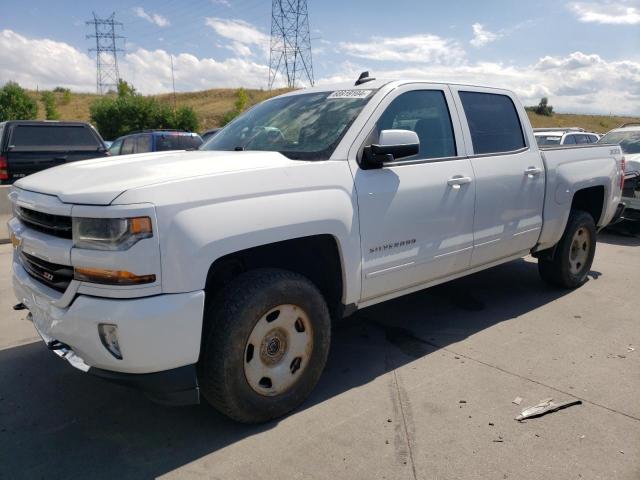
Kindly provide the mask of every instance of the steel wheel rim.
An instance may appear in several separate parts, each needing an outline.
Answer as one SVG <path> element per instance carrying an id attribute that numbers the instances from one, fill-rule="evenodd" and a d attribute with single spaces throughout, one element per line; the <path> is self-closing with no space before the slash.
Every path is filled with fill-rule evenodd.
<path id="1" fill-rule="evenodd" d="M 283 304 L 275 307 L 266 312 L 255 324 L 246 343 L 244 351 L 244 372 L 247 382 L 254 391 L 263 396 L 275 396 L 286 392 L 300 379 L 309 362 L 313 348 L 313 332 L 311 323 L 308 316 L 304 310 L 298 306 L 290 304 Z"/>
<path id="2" fill-rule="evenodd" d="M 591 239 L 588 230 L 581 226 L 575 233 L 572 240 L 569 255 L 569 262 L 570 272 L 574 275 L 578 275 L 582 271 L 588 260 L 591 243 Z"/>

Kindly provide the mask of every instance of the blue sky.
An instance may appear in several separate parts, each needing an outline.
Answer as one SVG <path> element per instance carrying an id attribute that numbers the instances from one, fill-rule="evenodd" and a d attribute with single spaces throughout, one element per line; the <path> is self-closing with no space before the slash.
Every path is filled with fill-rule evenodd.
<path id="1" fill-rule="evenodd" d="M 445 2 L 397 0 L 356 2 L 308 0 L 316 82 L 352 79 L 364 68 L 379 77 L 411 77 L 494 85 L 512 88 L 528 103 L 546 94 L 559 111 L 640 114 L 640 0 L 600 1 L 453 1 Z M 267 0 L 116 1 L 52 2 L 32 0 L 14 5 L 0 17 L 0 82 L 16 80 L 28 87 L 50 88 L 59 84 L 86 91 L 95 90 L 95 65 L 87 51 L 89 27 L 84 24 L 94 11 L 103 17 L 114 12 L 124 28 L 126 54 L 120 59 L 122 76 L 146 94 L 170 90 L 170 55 L 174 56 L 177 89 L 183 91 L 226 86 L 266 87 L 268 75 L 268 45 L 271 3 Z"/>

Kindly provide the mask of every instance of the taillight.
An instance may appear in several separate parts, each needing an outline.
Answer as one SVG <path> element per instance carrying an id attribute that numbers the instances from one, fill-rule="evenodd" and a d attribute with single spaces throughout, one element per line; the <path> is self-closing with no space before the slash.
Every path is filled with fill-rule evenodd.
<path id="1" fill-rule="evenodd" d="M 8 172 L 8 168 L 7 161 L 6 157 L 0 156 L 0 180 L 7 180 L 9 179 Z"/>
<path id="2" fill-rule="evenodd" d="M 621 169 L 620 188 L 623 189 L 624 189 L 625 172 L 626 168 L 626 161 L 625 157 L 622 157 L 621 164 Z"/>

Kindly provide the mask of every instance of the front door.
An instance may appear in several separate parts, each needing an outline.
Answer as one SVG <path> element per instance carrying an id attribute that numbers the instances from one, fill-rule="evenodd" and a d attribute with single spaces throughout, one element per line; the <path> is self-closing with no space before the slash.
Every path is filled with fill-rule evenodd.
<path id="1" fill-rule="evenodd" d="M 445 85 L 423 84 L 416 83 L 400 87 L 382 101 L 363 131 L 362 137 L 357 141 L 351 154 L 357 159 L 361 156 L 362 148 L 376 142 L 380 131 L 390 129 L 403 129 L 415 131 L 420 139 L 420 154 L 386 164 L 381 169 L 363 170 L 352 160 L 358 200 L 363 262 L 363 287 L 362 297 L 364 301 L 423 284 L 469 268 L 473 244 L 473 227 L 475 192 L 474 176 L 470 160 L 466 158 L 461 129 L 449 88 Z"/>

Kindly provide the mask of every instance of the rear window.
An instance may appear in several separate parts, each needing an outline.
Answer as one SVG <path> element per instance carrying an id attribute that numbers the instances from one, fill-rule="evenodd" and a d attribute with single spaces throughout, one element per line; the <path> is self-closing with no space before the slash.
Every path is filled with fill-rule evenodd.
<path id="1" fill-rule="evenodd" d="M 10 145 L 17 148 L 24 147 L 49 147 L 57 149 L 63 148 L 72 150 L 85 149 L 96 150 L 103 147 L 93 132 L 87 126 L 43 125 L 17 125 L 13 127 L 10 141 Z"/>
<path id="2" fill-rule="evenodd" d="M 535 137 L 538 145 L 542 146 L 543 145 L 559 145 L 562 137 L 561 136 L 547 135 L 536 135 Z"/>
<path id="3" fill-rule="evenodd" d="M 506 95 L 475 92 L 468 92 L 460 91 L 460 96 L 466 117 L 468 122 L 475 154 L 482 154 L 508 152 L 520 149 L 525 147 L 525 143 L 522 129 L 515 106 L 510 98 Z"/>
<path id="4" fill-rule="evenodd" d="M 183 135 L 161 135 L 156 137 L 156 151 L 179 150 L 197 149 L 203 142 L 199 136 Z"/>

